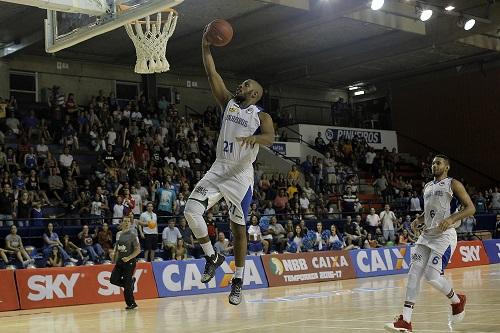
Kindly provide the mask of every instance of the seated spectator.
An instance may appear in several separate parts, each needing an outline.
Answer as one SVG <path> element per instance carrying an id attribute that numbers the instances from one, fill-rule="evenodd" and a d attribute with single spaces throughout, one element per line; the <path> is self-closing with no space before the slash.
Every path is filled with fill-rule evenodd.
<path id="1" fill-rule="evenodd" d="M 7 256 L 7 254 L 13 254 L 16 252 L 9 250 L 5 250 L 7 249 L 0 248 L 0 257 L 6 266 L 7 265 L 9 264 L 9 260 Z"/>
<path id="2" fill-rule="evenodd" d="M 182 236 L 179 230 L 175 225 L 175 219 L 170 219 L 166 228 L 163 229 L 162 236 L 162 247 L 166 254 L 166 258 L 172 259 L 176 259 L 176 248 L 178 239 L 182 239 Z"/>
<path id="3" fill-rule="evenodd" d="M 371 248 L 375 248 L 379 247 L 377 240 L 374 239 L 371 233 L 369 233 L 368 232 L 367 237 L 364 243 L 364 248 L 366 249 Z"/>
<path id="4" fill-rule="evenodd" d="M 415 241 L 411 236 L 408 231 L 409 230 L 403 229 L 402 233 L 399 236 L 399 240 L 398 244 L 400 245 L 413 244 Z"/>
<path id="5" fill-rule="evenodd" d="M 104 257 L 105 253 L 102 247 L 99 243 L 94 243 L 97 238 L 98 229 L 99 228 L 95 227 L 94 234 L 90 234 L 89 227 L 88 225 L 84 225 L 81 232 L 78 235 L 78 239 L 80 239 L 81 243 L 80 247 L 87 252 L 87 254 L 94 263 L 100 263 Z"/>
<path id="6" fill-rule="evenodd" d="M 16 257 L 23 266 L 24 267 L 31 263 L 34 263 L 34 260 L 29 256 L 24 247 L 21 237 L 17 233 L 17 228 L 14 224 L 10 228 L 10 233 L 5 238 L 5 247 L 7 251 L 12 251 Z"/>
<path id="7" fill-rule="evenodd" d="M 300 177 L 301 174 L 299 170 L 298 170 L 296 165 L 292 165 L 291 169 L 288 173 L 287 177 L 289 181 L 295 181 L 296 183 L 299 181 Z"/>
<path id="8" fill-rule="evenodd" d="M 23 163 L 24 167 L 26 170 L 33 169 L 37 169 L 38 167 L 38 157 L 33 146 L 32 145 L 29 149 L 29 153 L 25 154 Z"/>
<path id="9" fill-rule="evenodd" d="M 500 212 L 500 193 L 498 187 L 495 187 L 494 191 L 492 191 L 491 195 L 490 206 L 489 208 L 495 212 Z"/>
<path id="10" fill-rule="evenodd" d="M 297 249 L 296 253 L 304 251 L 303 250 L 303 245 L 302 241 L 304 236 L 307 232 L 308 231 L 303 230 L 300 224 L 299 224 L 295 226 L 294 231 L 292 242 L 294 243 Z"/>
<path id="11" fill-rule="evenodd" d="M 381 229 L 380 228 L 376 228 L 375 235 L 375 240 L 377 241 L 378 245 L 383 246 L 386 244 L 386 241 Z"/>
<path id="12" fill-rule="evenodd" d="M 221 254 L 225 256 L 229 256 L 231 255 L 233 251 L 233 247 L 230 243 L 228 239 L 226 239 L 225 235 L 223 232 L 219 232 L 217 241 L 214 245 L 214 248 L 216 252 Z"/>
<path id="13" fill-rule="evenodd" d="M 288 203 L 288 197 L 285 193 L 285 191 L 284 189 L 280 189 L 279 192 L 278 196 L 274 199 L 273 204 L 277 214 L 282 214 L 286 212 L 286 208 Z"/>
<path id="14" fill-rule="evenodd" d="M 320 222 L 319 221 L 316 225 L 316 239 L 314 245 L 314 250 L 322 251 L 327 249 L 326 243 L 324 239 L 322 234 L 323 232 L 323 224 Z"/>
<path id="15" fill-rule="evenodd" d="M 497 214 L 496 216 L 495 229 L 494 236 L 496 239 L 500 239 L 500 214 Z"/>
<path id="16" fill-rule="evenodd" d="M 35 111 L 34 110 L 30 110 L 29 116 L 25 117 L 23 121 L 23 126 L 27 133 L 27 138 L 31 140 L 33 134 L 37 133 L 38 131 L 39 120 L 38 119 L 35 115 Z"/>
<path id="17" fill-rule="evenodd" d="M 315 147 L 319 152 L 323 152 L 325 148 L 326 144 L 322 136 L 321 132 L 318 132 L 317 136 L 315 139 Z"/>
<path id="18" fill-rule="evenodd" d="M 267 191 L 270 187 L 271 185 L 269 180 L 268 179 L 267 175 L 263 174 L 259 181 L 258 182 L 258 186 L 260 190 Z"/>
<path id="19" fill-rule="evenodd" d="M 69 147 L 66 146 L 63 151 L 59 158 L 59 162 L 61 169 L 65 170 L 70 168 L 71 164 L 73 160 L 73 157 L 70 152 Z"/>
<path id="20" fill-rule="evenodd" d="M 69 93 L 67 99 L 65 103 L 65 107 L 68 114 L 75 114 L 77 113 L 79 109 L 78 105 L 76 101 L 73 93 Z"/>
<path id="21" fill-rule="evenodd" d="M 8 226 L 12 226 L 13 224 L 12 218 L 16 218 L 16 213 L 14 209 L 15 205 L 15 200 L 13 192 L 12 194 L 11 184 L 3 182 L 3 190 L 0 194 L 0 227 L 4 225 Z"/>
<path id="22" fill-rule="evenodd" d="M 347 216 L 347 219 L 344 230 L 344 238 L 347 244 L 349 239 L 351 242 L 348 244 L 352 244 L 356 246 L 360 246 L 363 244 L 363 240 L 361 236 L 360 229 L 359 225 L 354 221 L 353 222 L 351 216 Z"/>
<path id="23" fill-rule="evenodd" d="M 58 246 L 54 246 L 51 248 L 51 252 L 46 263 L 47 267 L 62 267 L 63 265 L 63 260 L 62 256 L 60 252 L 60 248 Z"/>
<path id="24" fill-rule="evenodd" d="M 42 118 L 39 124 L 38 128 L 39 132 L 40 140 L 46 140 L 47 142 L 51 142 L 53 137 L 52 138 L 52 134 L 51 134 L 47 123 L 45 119 L 43 118 Z"/>
<path id="25" fill-rule="evenodd" d="M 277 220 L 276 216 L 271 216 L 269 225 L 268 232 L 272 237 L 272 244 L 271 248 L 273 248 L 280 253 L 283 252 L 286 246 L 287 241 L 287 237 L 286 232 L 284 228 L 281 224 L 277 222 Z M 293 224 L 292 227 L 293 229 Z"/>
<path id="26" fill-rule="evenodd" d="M 371 208 L 370 211 L 370 212 L 366 217 L 366 222 L 369 233 L 374 234 L 375 234 L 376 228 L 380 226 L 380 218 L 378 214 L 376 214 L 375 208 Z"/>
<path id="27" fill-rule="evenodd" d="M 459 239 L 466 240 L 473 240 L 473 230 L 477 222 L 474 216 L 470 216 L 465 218 L 461 221 L 461 224 L 457 231 L 459 234 Z"/>
<path id="28" fill-rule="evenodd" d="M 214 217 L 212 212 L 208 212 L 207 216 L 206 217 L 206 222 L 208 231 L 208 235 L 212 244 L 214 244 L 216 240 L 217 234 L 218 236 L 218 231 Z"/>
<path id="29" fill-rule="evenodd" d="M 474 204 L 476 208 L 476 212 L 479 213 L 483 213 L 487 212 L 487 202 L 484 196 L 483 197 L 483 192 L 479 192 L 474 201 Z"/>
<path id="30" fill-rule="evenodd" d="M 355 206 L 359 201 L 358 197 L 354 194 L 353 194 L 351 189 L 347 187 L 347 191 L 339 200 L 339 205 L 342 209 L 342 215 L 345 217 L 355 212 Z"/>
<path id="31" fill-rule="evenodd" d="M 8 115 L 10 116 L 6 118 L 5 123 L 11 132 L 17 135 L 19 135 L 21 130 L 21 124 L 19 120 L 19 119 L 16 118 L 14 112 L 12 112 Z"/>
<path id="32" fill-rule="evenodd" d="M 111 231 L 107 223 L 103 223 L 102 228 L 97 234 L 97 241 L 98 243 L 102 248 L 106 256 L 111 259 L 112 258 L 109 254 L 110 251 L 113 247 L 112 243 L 113 239 L 113 236 Z"/>
<path id="33" fill-rule="evenodd" d="M 177 241 L 176 247 L 175 247 L 173 252 L 175 253 L 175 260 L 186 260 L 187 258 L 187 250 L 185 246 L 184 247 L 184 242 L 182 238 L 179 238 Z"/>
<path id="34" fill-rule="evenodd" d="M 19 197 L 17 204 L 17 218 L 23 220 L 17 221 L 17 222 L 20 227 L 24 226 L 28 227 L 30 223 L 32 204 L 29 194 L 27 191 L 21 191 Z"/>
<path id="35" fill-rule="evenodd" d="M 71 261 L 75 263 L 77 262 L 77 260 L 69 256 L 67 252 L 63 248 L 63 244 L 61 243 L 57 233 L 53 232 L 53 224 L 49 222 L 43 235 L 44 247 L 43 252 L 45 257 L 48 258 L 53 252 L 52 247 L 59 247 L 59 252 L 64 260 L 65 261 Z"/>
<path id="36" fill-rule="evenodd" d="M 17 161 L 17 156 L 12 147 L 8 147 L 6 151 L 6 157 L 7 167 L 8 171 L 13 172 L 19 169 L 19 165 Z"/>
<path id="37" fill-rule="evenodd" d="M 248 229 L 248 250 L 250 255 L 260 255 L 264 254 L 263 249 L 263 244 L 261 228 L 260 229 L 258 217 L 253 214 L 250 219 L 251 226 Z"/>
<path id="38" fill-rule="evenodd" d="M 73 257 L 73 258 L 77 256 L 80 260 L 84 260 L 82 249 L 75 245 L 70 239 L 69 234 L 68 236 L 67 234 L 63 236 L 63 247 L 66 252 L 71 256 Z"/>
<path id="39" fill-rule="evenodd" d="M 263 215 L 266 216 L 273 216 L 277 213 L 276 212 L 272 205 L 273 205 L 272 201 L 267 201 L 266 208 L 264 210 Z"/>

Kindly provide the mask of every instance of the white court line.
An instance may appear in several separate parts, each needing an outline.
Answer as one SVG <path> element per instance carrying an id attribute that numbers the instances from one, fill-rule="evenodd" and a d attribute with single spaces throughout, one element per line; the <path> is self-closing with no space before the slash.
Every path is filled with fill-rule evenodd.
<path id="1" fill-rule="evenodd" d="M 310 328 L 318 330 L 321 329 L 338 329 L 341 331 L 352 331 L 367 330 L 373 332 L 377 331 L 386 332 L 383 328 L 371 328 L 355 327 L 333 326 L 316 326 L 303 325 L 299 326 L 294 326 L 294 328 Z M 418 328 L 418 332 L 434 332 L 443 333 L 444 331 L 443 329 L 439 330 L 419 329 Z M 491 330 L 490 332 L 478 331 L 474 331 L 474 333 L 491 333 Z M 450 330 L 445 330 L 448 331 Z"/>
<path id="2" fill-rule="evenodd" d="M 226 330 L 220 330 L 214 331 L 212 332 L 223 333 L 229 333 L 237 331 L 255 330 L 259 330 L 262 328 L 266 328 L 278 326 L 294 324 L 308 321 L 311 319 L 301 319 L 303 320 L 293 321 L 283 322 L 271 324 L 263 325 L 248 327 L 238 328 L 234 328 Z"/>
<path id="3" fill-rule="evenodd" d="M 342 322 L 349 322 L 353 321 L 358 322 L 362 319 L 315 319 L 313 318 L 308 320 L 315 321 L 323 321 Z M 496 326 L 500 326 L 500 324 L 488 323 L 465 322 L 456 323 L 456 325 L 461 325 L 459 326 L 466 325 L 481 325 Z M 371 320 L 372 316 L 370 316 L 370 318 L 369 322 L 372 323 L 386 323 L 389 321 L 377 321 Z M 443 322 L 437 322 L 425 321 L 426 324 L 443 324 Z"/>

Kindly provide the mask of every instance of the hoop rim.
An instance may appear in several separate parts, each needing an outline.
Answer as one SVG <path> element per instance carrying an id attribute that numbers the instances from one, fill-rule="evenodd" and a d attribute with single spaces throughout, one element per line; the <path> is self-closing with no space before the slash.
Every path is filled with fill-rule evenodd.
<path id="1" fill-rule="evenodd" d="M 179 15 L 179 13 L 174 9 L 170 7 L 165 7 L 165 8 L 158 12 L 154 14 L 151 15 L 154 15 L 160 13 L 174 13 L 174 15 L 178 17 Z M 119 4 L 117 7 L 118 11 L 123 12 L 124 12 L 126 11 L 135 6 L 123 5 L 125 4 L 123 4 Z M 146 21 L 142 20 L 136 20 L 126 23 L 129 24 L 135 23 L 137 22 L 140 24 L 146 24 Z M 167 18 L 165 19 L 162 18 L 161 22 L 164 23 L 168 20 Z"/>

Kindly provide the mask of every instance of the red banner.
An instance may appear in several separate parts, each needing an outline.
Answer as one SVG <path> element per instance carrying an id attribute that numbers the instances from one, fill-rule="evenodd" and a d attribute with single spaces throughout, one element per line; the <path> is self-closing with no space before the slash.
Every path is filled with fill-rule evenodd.
<path id="1" fill-rule="evenodd" d="M 489 265 L 489 260 L 483 244 L 481 241 L 477 240 L 475 241 L 459 241 L 457 245 L 456 249 L 447 267 L 448 268 L 452 268 L 467 267 L 481 265 Z"/>
<path id="2" fill-rule="evenodd" d="M 262 256 L 262 260 L 268 281 L 270 287 L 288 285 L 293 285 L 316 282 L 349 279 L 355 278 L 355 271 L 350 257 L 348 252 L 338 251 L 332 251 L 328 252 L 308 252 L 270 255 Z"/>
<path id="3" fill-rule="evenodd" d="M 111 284 L 109 280 L 114 265 L 98 265 L 94 266 L 86 266 L 19 270 L 15 273 L 21 308 L 26 309 L 72 305 L 88 304 L 123 301 L 123 290 Z M 152 267 L 150 263 L 138 263 L 134 275 L 136 281 L 134 295 L 136 299 L 158 298 Z"/>
<path id="4" fill-rule="evenodd" d="M 15 310 L 19 309 L 19 304 L 16 286 L 14 274 L 14 270 L 0 270 L 0 311 L 6 311 Z"/>

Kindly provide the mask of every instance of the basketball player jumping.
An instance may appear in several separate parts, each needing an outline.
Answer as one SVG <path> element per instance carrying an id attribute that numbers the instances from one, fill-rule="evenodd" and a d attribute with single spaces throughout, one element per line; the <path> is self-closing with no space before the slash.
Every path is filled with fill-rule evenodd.
<path id="1" fill-rule="evenodd" d="M 418 218 L 413 221 L 411 226 L 414 230 L 423 224 L 423 231 L 416 244 L 415 251 L 411 259 L 411 265 L 408 275 L 405 301 L 402 314 L 394 322 L 385 325 L 386 330 L 392 332 L 412 332 L 411 316 L 415 302 L 419 293 L 421 277 L 425 277 L 426 281 L 448 298 L 451 303 L 451 322 L 458 322 L 464 319 L 466 299 L 465 295 L 456 294 L 450 283 L 442 274 L 457 245 L 457 234 L 455 228 L 459 226 L 461 220 L 474 214 L 475 208 L 469 196 L 461 182 L 447 176 L 450 166 L 449 158 L 443 155 L 435 155 L 432 164 L 432 172 L 435 179 L 424 186 L 424 212 Z M 452 213 L 452 205 L 455 195 L 463 207 L 461 211 Z"/>
<path id="2" fill-rule="evenodd" d="M 245 219 L 247 215 L 252 197 L 254 181 L 254 173 L 252 164 L 255 160 L 259 149 L 259 144 L 269 146 L 274 142 L 274 131 L 272 119 L 267 113 L 261 112 L 255 104 L 262 98 L 263 90 L 259 83 L 253 80 L 249 79 L 240 84 L 234 96 L 227 89 L 220 75 L 217 73 L 205 32 L 202 39 L 202 47 L 203 61 L 213 95 L 221 107 L 225 108 L 220 132 L 217 145 L 216 160 L 210 169 L 201 180 L 197 183 L 186 204 L 184 214 L 189 225 L 204 251 L 206 260 L 205 270 L 201 280 L 204 284 L 213 278 L 216 270 L 225 260 L 224 256 L 215 252 L 208 236 L 207 226 L 203 218 L 204 212 L 224 197 L 228 204 L 231 229 L 234 237 L 235 271 L 231 284 L 231 291 L 229 297 L 229 304 L 238 305 L 241 301 L 241 293 L 243 282 L 243 275 L 247 245 Z M 255 133 L 260 126 L 260 135 Z"/>

